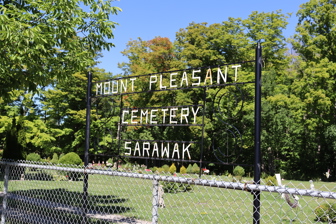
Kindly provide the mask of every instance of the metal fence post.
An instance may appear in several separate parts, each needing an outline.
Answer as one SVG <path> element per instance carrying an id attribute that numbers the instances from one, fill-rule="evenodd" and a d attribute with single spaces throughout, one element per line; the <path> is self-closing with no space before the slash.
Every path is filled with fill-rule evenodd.
<path id="1" fill-rule="evenodd" d="M 254 172 L 254 184 L 260 185 L 261 171 L 261 153 L 260 149 L 261 143 L 261 136 L 260 138 L 261 132 L 261 81 L 262 59 L 262 50 L 261 45 L 262 44 L 258 43 L 256 48 L 256 52 L 255 79 L 255 140 L 254 138 L 255 145 L 255 149 Z M 260 224 L 260 191 L 254 191 L 253 194 L 254 197 L 253 202 L 253 224 Z"/>
<path id="2" fill-rule="evenodd" d="M 88 223 L 87 213 L 88 211 L 88 175 L 86 171 L 88 165 L 89 157 L 90 137 L 90 123 L 91 103 L 91 98 L 92 78 L 92 73 L 90 72 L 89 71 L 88 76 L 87 94 L 86 115 L 86 123 L 85 144 L 84 165 L 84 169 L 83 190 L 83 217 L 84 215 L 83 220 L 84 223 Z"/>
<path id="3" fill-rule="evenodd" d="M 152 224 L 154 224 L 158 223 L 158 219 L 159 197 L 159 181 L 155 179 L 153 181 L 153 197 L 152 206 L 153 204 L 152 211 Z"/>
<path id="4" fill-rule="evenodd" d="M 5 168 L 4 183 L 4 187 L 3 194 L 4 194 L 3 198 L 2 207 L 1 220 L 1 224 L 5 224 L 5 220 L 7 211 L 7 199 L 8 189 L 9 173 L 9 165 L 4 165 L 6 166 Z"/>

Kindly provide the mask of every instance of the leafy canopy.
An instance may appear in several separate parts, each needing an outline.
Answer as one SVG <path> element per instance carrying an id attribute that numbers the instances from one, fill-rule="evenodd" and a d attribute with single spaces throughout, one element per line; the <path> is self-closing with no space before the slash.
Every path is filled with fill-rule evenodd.
<path id="1" fill-rule="evenodd" d="M 0 97 L 14 89 L 21 89 L 36 90 L 38 85 L 43 86 L 48 85 L 53 78 L 63 79 L 72 74 L 79 71 L 83 71 L 89 67 L 94 65 L 94 60 L 97 54 L 103 50 L 108 50 L 114 45 L 108 40 L 113 38 L 113 30 L 117 24 L 109 20 L 111 16 L 118 13 L 122 9 L 112 6 L 112 0 L 103 1 L 89 0 L 60 0 L 56 1 L 52 0 L 34 0 L 12 1 L 0 0 L 0 84 L 2 87 L 0 90 Z"/>

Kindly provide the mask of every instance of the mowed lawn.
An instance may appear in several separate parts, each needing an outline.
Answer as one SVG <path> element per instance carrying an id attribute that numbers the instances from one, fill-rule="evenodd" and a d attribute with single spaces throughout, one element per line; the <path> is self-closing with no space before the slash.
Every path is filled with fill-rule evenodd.
<path id="1" fill-rule="evenodd" d="M 164 207 L 158 209 L 159 223 L 253 223 L 253 195 L 249 192 L 215 187 L 197 186 L 193 185 L 191 191 L 164 194 Z M 138 220 L 152 221 L 153 181 L 145 179 L 113 176 L 96 175 L 89 175 L 87 204 L 92 223 L 111 223 L 111 215 L 134 218 Z M 80 210 L 83 204 L 83 181 L 69 181 L 17 180 L 9 182 L 8 191 L 28 198 L 37 198 L 41 200 L 30 206 L 29 200 L 8 201 L 8 207 L 29 208 L 30 213 L 37 213 L 54 214 L 60 216 L 75 215 L 68 210 Z M 336 200 L 303 196 L 299 196 L 299 207 L 291 208 L 279 193 L 261 192 L 261 223 L 290 223 L 294 220 L 298 223 L 316 223 L 314 211 L 319 205 L 326 203 L 331 204 L 336 203 Z M 335 183 L 325 182 L 314 182 L 315 189 L 321 191 L 335 191 Z M 310 182 L 288 181 L 282 183 L 291 188 L 310 189 Z M 201 178 L 231 182 L 233 178 L 208 175 Z M 49 207 L 44 205 L 46 201 L 55 203 L 58 207 L 67 206 L 68 209 L 59 209 L 55 212 Z M 188 176 L 188 178 L 197 178 L 197 176 Z M 242 180 L 248 181 L 248 178 Z"/>

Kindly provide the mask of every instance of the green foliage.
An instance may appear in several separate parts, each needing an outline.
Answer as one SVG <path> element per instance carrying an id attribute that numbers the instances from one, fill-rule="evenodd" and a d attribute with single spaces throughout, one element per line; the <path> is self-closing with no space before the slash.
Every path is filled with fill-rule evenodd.
<path id="1" fill-rule="evenodd" d="M 295 50 L 300 54 L 304 55 L 304 58 L 309 61 L 317 61 L 323 58 L 328 58 L 329 61 L 336 62 L 336 56 L 333 51 L 329 44 L 335 42 L 335 35 L 336 31 L 334 27 L 336 20 L 335 16 L 334 16 L 336 4 L 334 1 L 327 0 L 323 0 L 315 1 L 311 0 L 306 3 L 301 5 L 300 9 L 297 13 L 298 19 L 298 24 L 296 28 L 297 33 L 294 35 L 294 39 L 293 44 Z"/>
<path id="2" fill-rule="evenodd" d="M 163 171 L 166 173 L 168 173 L 170 169 L 169 165 L 165 164 L 162 166 Z"/>
<path id="3" fill-rule="evenodd" d="M 62 164 L 81 165 L 83 161 L 82 160 L 79 156 L 79 155 L 73 152 L 69 152 L 71 153 L 68 153 L 63 156 L 59 159 L 59 163 Z"/>
<path id="4" fill-rule="evenodd" d="M 113 164 L 113 159 L 111 158 L 110 157 L 107 161 L 107 163 Z"/>
<path id="5" fill-rule="evenodd" d="M 83 71 L 95 64 L 94 60 L 98 52 L 105 50 L 109 50 L 113 45 L 108 39 L 113 38 L 113 30 L 116 24 L 110 20 L 110 16 L 118 13 L 121 9 L 112 6 L 112 1 L 65 1 L 60 4 L 56 4 L 51 0 L 42 1 L 26 0 L 18 4 L 11 4 L 11 1 L 5 1 L 1 6 L 0 20 L 1 30 L 7 30 L 0 33 L 0 47 L 7 55 L 0 54 L 0 81 L 1 88 L 0 91 L 0 97 L 14 89 L 27 89 L 31 91 L 36 91 L 37 86 L 46 86 L 53 81 L 55 77 L 62 79 L 66 78 L 68 75 L 78 71 Z"/>
<path id="6" fill-rule="evenodd" d="M 172 175 L 173 174 L 176 173 L 176 169 L 177 169 L 174 163 L 170 166 L 169 171 Z"/>
<path id="7" fill-rule="evenodd" d="M 61 153 L 59 157 L 59 160 L 66 154 L 62 153 Z"/>
<path id="8" fill-rule="evenodd" d="M 131 163 L 127 163 L 123 165 L 122 164 L 122 168 L 128 171 L 131 171 L 133 168 Z"/>
<path id="9" fill-rule="evenodd" d="M 57 154 L 58 153 L 54 153 L 51 161 L 49 161 L 53 164 L 58 164 L 59 158 Z"/>
<path id="10" fill-rule="evenodd" d="M 326 203 L 324 204 L 323 204 L 316 208 L 314 212 L 316 216 L 315 222 L 316 221 L 323 222 L 327 222 L 329 221 L 329 217 L 328 213 L 330 212 L 330 205 Z"/>
<path id="11" fill-rule="evenodd" d="M 239 177 L 243 177 L 245 173 L 245 169 L 244 168 L 240 166 L 236 166 L 233 170 L 233 172 L 234 176 Z"/>
<path id="12" fill-rule="evenodd" d="M 39 154 L 37 153 L 31 153 L 27 155 L 26 160 L 31 161 L 38 161 L 36 162 L 41 161 L 41 158 Z"/>
<path id="13" fill-rule="evenodd" d="M 269 176 L 264 179 L 266 180 L 264 180 L 266 185 L 271 186 L 277 186 L 277 181 L 275 176 Z"/>
<path id="14" fill-rule="evenodd" d="M 162 187 L 165 193 L 175 193 L 191 191 L 193 190 L 192 186 L 189 184 L 184 184 L 172 182 L 162 182 Z"/>
<path id="15" fill-rule="evenodd" d="M 261 174 L 261 178 L 264 179 L 266 179 L 269 175 L 267 173 L 263 172 Z"/>
<path id="16" fill-rule="evenodd" d="M 155 166 L 155 167 L 150 168 L 150 169 L 154 174 L 158 169 L 158 167 Z"/>
<path id="17" fill-rule="evenodd" d="M 324 222 L 334 223 L 336 220 L 336 204 L 333 204 L 331 205 L 327 203 L 325 203 L 316 208 L 314 212 L 316 216 L 315 221 Z"/>
<path id="18" fill-rule="evenodd" d="M 180 174 L 186 174 L 187 172 L 187 168 L 186 168 L 183 166 L 181 166 L 180 169 Z"/>
<path id="19" fill-rule="evenodd" d="M 164 171 L 165 170 L 161 167 L 160 167 L 156 169 L 156 172 L 159 173 L 163 173 Z"/>
<path id="20" fill-rule="evenodd" d="M 190 164 L 189 164 L 186 171 L 187 171 L 188 174 L 191 174 L 192 172 L 192 167 L 194 167 Z"/>
<path id="21" fill-rule="evenodd" d="M 17 160 L 23 160 L 24 158 L 23 153 L 23 147 L 21 143 L 20 144 L 19 134 L 19 130 L 22 130 L 22 119 L 20 118 L 17 122 L 15 118 L 11 120 L 11 124 L 8 128 L 5 133 L 5 148 L 3 154 L 3 158 Z"/>
<path id="22" fill-rule="evenodd" d="M 336 222 L 336 203 L 332 204 L 329 210 L 328 214 L 331 222 L 334 223 Z"/>
<path id="23" fill-rule="evenodd" d="M 176 193 L 178 192 L 179 184 L 174 182 L 163 182 L 162 185 L 162 187 L 164 191 L 164 193 Z"/>
<path id="24" fill-rule="evenodd" d="M 329 0 L 305 2 L 298 12 L 299 21 L 294 37 L 291 41 L 295 54 L 290 54 L 282 32 L 286 27 L 288 16 L 279 12 L 253 12 L 246 18 L 232 18 L 217 24 L 192 23 L 178 31 L 174 43 L 167 38 L 158 37 L 148 41 L 139 39 L 130 42 L 123 53 L 129 61 L 120 65 L 127 76 L 135 76 L 172 70 L 213 66 L 224 63 L 253 60 L 256 41 L 263 40 L 262 132 L 263 164 L 265 174 L 279 172 L 287 179 L 316 179 L 333 166 L 336 153 L 335 101 L 336 59 L 333 45 L 336 41 L 335 16 L 335 3 Z M 68 1 L 58 7 L 50 0 L 44 1 L 39 4 L 31 0 L 26 0 L 20 5 L 2 4 L 0 16 L 0 23 L 6 32 L 0 32 L 0 49 L 7 54 L 0 54 L 0 131 L 0 145 L 4 147 L 3 158 L 22 159 L 31 152 L 39 152 L 43 158 L 50 157 L 55 153 L 82 152 L 85 138 L 85 122 L 86 68 L 91 67 L 98 52 L 113 46 L 105 39 L 112 36 L 112 29 L 116 25 L 107 18 L 120 9 L 111 6 L 111 1 L 88 1 L 84 10 L 82 1 Z M 209 150 L 213 142 L 223 145 L 237 144 L 227 140 L 233 126 L 242 133 L 242 149 L 253 148 L 254 100 L 254 85 L 246 85 L 240 90 L 234 86 L 207 90 L 207 99 L 224 96 L 215 110 L 215 102 L 205 102 L 208 113 L 204 118 L 204 131 L 200 126 L 180 127 L 160 127 L 142 128 L 128 127 L 124 137 L 130 139 L 197 141 L 204 135 L 204 148 Z M 199 104 L 204 94 L 203 90 L 196 88 L 191 91 L 186 90 L 153 92 L 122 97 L 115 97 L 111 100 L 100 99 L 93 109 L 91 128 L 92 138 L 97 139 L 99 147 L 90 149 L 90 153 L 104 154 L 115 147 L 118 141 L 113 133 L 117 133 L 120 109 L 113 104 L 123 103 L 122 107 L 153 107 Z M 254 159 L 249 150 L 241 150 L 241 156 L 232 155 L 237 164 L 248 164 Z M 252 81 L 254 76 L 254 67 L 241 68 L 238 82 Z M 107 80 L 115 76 L 93 67 L 94 80 Z M 148 91 L 148 79 L 137 78 L 135 85 Z M 192 157 L 199 158 L 201 151 L 198 146 L 189 148 Z M 206 153 L 207 161 L 216 161 L 214 153 Z M 186 169 L 186 173 L 198 173 L 190 163 Z M 50 87 L 39 91 L 38 99 L 31 91 L 50 85 Z M 170 86 L 169 78 L 162 81 L 164 86 Z M 242 92 L 244 96 L 244 104 L 239 98 Z M 329 180 L 334 182 L 336 175 L 332 175 Z M 223 115 L 212 113 L 218 109 Z M 230 125 L 223 125 L 222 121 L 229 121 Z M 220 173 L 222 168 L 211 169 Z M 252 173 L 251 168 L 247 168 L 246 173 Z M 200 125 L 201 119 L 197 116 L 196 120 Z M 41 18 L 40 12 L 45 12 Z M 189 71 L 187 77 L 191 79 Z"/>
<path id="25" fill-rule="evenodd" d="M 197 174 L 200 172 L 200 169 L 197 163 L 194 163 L 191 170 L 192 173 Z"/>

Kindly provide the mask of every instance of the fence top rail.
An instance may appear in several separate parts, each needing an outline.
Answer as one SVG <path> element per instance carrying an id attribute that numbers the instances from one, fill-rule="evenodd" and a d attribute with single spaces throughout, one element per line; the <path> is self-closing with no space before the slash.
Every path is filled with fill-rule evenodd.
<path id="1" fill-rule="evenodd" d="M 336 192 L 321 191 L 304 189 L 292 188 L 285 187 L 281 186 L 272 186 L 249 183 L 231 182 L 211 180 L 194 178 L 190 178 L 173 176 L 167 176 L 155 174 L 145 174 L 128 172 L 124 172 L 108 169 L 94 169 L 90 167 L 78 166 L 65 165 L 61 164 L 55 165 L 43 163 L 29 162 L 26 161 L 16 162 L 0 160 L 0 165 L 4 165 L 18 167 L 34 168 L 39 169 L 63 171 L 80 173 L 93 174 L 134 178 L 153 180 L 159 181 L 174 182 L 185 184 L 199 185 L 204 186 L 210 187 L 225 188 L 229 189 L 246 191 L 251 193 L 260 191 L 267 192 L 283 194 L 288 194 L 314 197 L 323 198 L 336 199 Z"/>

